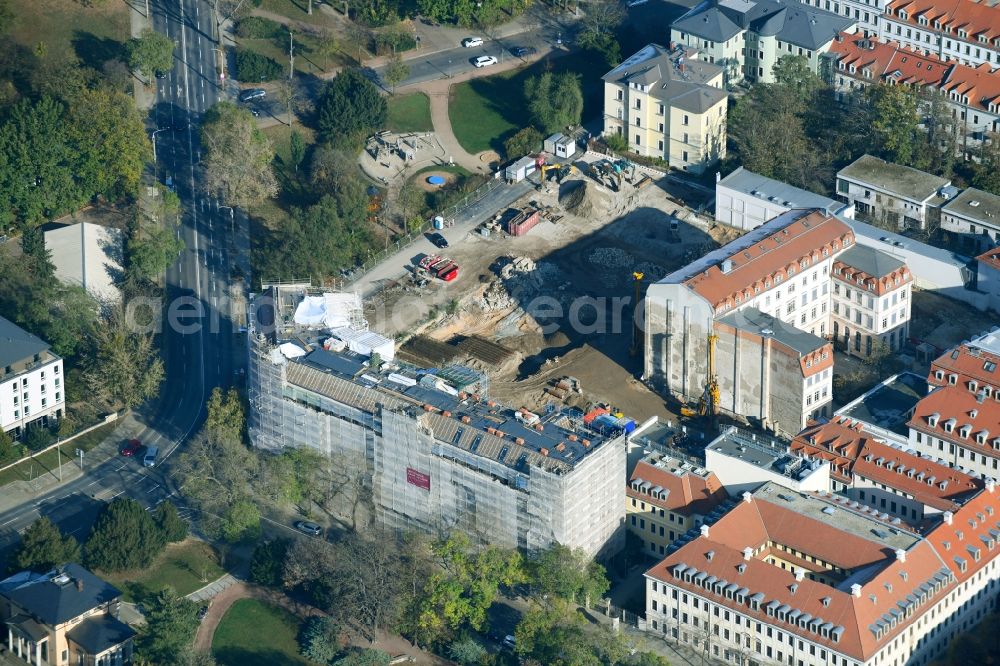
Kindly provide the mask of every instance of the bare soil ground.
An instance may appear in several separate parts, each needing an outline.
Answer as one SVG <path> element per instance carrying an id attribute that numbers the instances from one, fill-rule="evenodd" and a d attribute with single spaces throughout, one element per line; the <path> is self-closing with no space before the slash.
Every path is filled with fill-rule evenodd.
<path id="1" fill-rule="evenodd" d="M 981 312 L 961 302 L 928 291 L 914 290 L 912 303 L 910 333 L 911 337 L 934 345 L 942 350 L 952 347 L 959 341 L 968 339 L 985 331 L 997 324 L 996 318 L 989 313 Z"/>
<path id="2" fill-rule="evenodd" d="M 443 171 L 428 171 L 420 174 L 419 178 L 415 179 L 415 183 L 422 189 L 429 192 L 437 191 L 446 185 L 451 183 L 457 178 L 456 174 Z M 444 183 L 440 184 L 432 184 L 427 180 L 433 176 L 438 176 L 444 179 Z"/>

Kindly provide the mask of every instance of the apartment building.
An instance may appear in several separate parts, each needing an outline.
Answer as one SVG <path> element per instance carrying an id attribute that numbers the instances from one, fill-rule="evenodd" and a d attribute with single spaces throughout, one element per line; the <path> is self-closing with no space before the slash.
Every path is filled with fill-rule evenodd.
<path id="1" fill-rule="evenodd" d="M 866 37 L 871 36 L 879 36 L 884 29 L 884 21 L 882 17 L 889 0 L 801 0 L 806 4 L 852 19 L 858 24 L 859 35 Z"/>
<path id="2" fill-rule="evenodd" d="M 891 163 L 870 155 L 864 155 L 838 172 L 836 191 L 838 197 L 854 206 L 857 214 L 867 219 L 878 220 L 894 227 L 925 229 L 928 224 L 939 220 L 941 206 L 958 192 L 957 188 L 952 188 L 949 180 L 911 168 Z"/>
<path id="3" fill-rule="evenodd" d="M 937 93 L 961 128 L 958 145 L 964 150 L 979 145 L 989 132 L 1000 132 L 1000 71 L 991 71 L 989 65 L 971 66 L 955 61 L 946 61 L 933 54 L 926 54 L 894 41 L 881 41 L 873 37 L 863 37 L 857 34 L 841 34 L 825 56 L 831 65 L 822 69 L 825 79 L 836 89 L 839 99 L 847 99 L 850 94 L 873 84 L 907 85 Z"/>
<path id="4" fill-rule="evenodd" d="M 626 520 L 629 530 L 638 538 L 642 552 L 650 556 L 664 556 L 667 548 L 684 533 L 703 524 L 709 516 L 726 503 L 729 497 L 718 478 L 707 469 L 662 453 L 651 453 L 638 462 L 629 478 L 627 488 Z"/>
<path id="5" fill-rule="evenodd" d="M 857 31 L 856 20 L 797 2 L 783 2 L 779 0 L 704 0 L 671 24 L 671 41 L 701 50 L 704 60 L 724 67 L 726 87 L 745 81 L 754 82 L 774 82 L 773 67 L 783 55 L 796 55 L 806 57 L 813 71 L 818 71 L 821 54 L 828 50 L 839 33 Z"/>
<path id="6" fill-rule="evenodd" d="M 773 663 L 795 666 L 869 666 L 889 664 L 923 666 L 944 653 L 950 641 L 993 610 L 998 576 L 995 525 L 1000 504 L 994 484 L 987 481 L 985 488 L 954 512 L 943 512 L 941 520 L 922 534 L 853 507 L 851 502 L 835 497 L 797 493 L 769 483 L 740 502 L 729 513 L 646 572 L 646 619 L 649 631 L 694 648 L 728 664 Z"/>
<path id="7" fill-rule="evenodd" d="M 989 396 L 995 396 L 1000 390 L 1000 332 L 995 328 L 960 344 L 941 355 L 932 362 L 927 378 L 927 383 L 931 392 L 937 387 L 952 386 L 962 386 L 974 393 L 982 389 Z"/>
<path id="8" fill-rule="evenodd" d="M 628 58 L 620 65 L 604 75 L 604 135 L 622 135 L 627 141 L 631 150 L 643 156 L 663 159 L 673 168 L 699 174 L 718 163 L 726 154 L 726 131 L 727 93 L 722 89 L 723 75 L 721 66 L 701 61 L 697 49 L 677 47 L 668 50 L 656 44 L 650 44 Z"/>
<path id="9" fill-rule="evenodd" d="M 1000 474 L 1000 395 L 972 380 L 963 384 L 937 387 L 918 403 L 908 424 L 910 429 L 910 446 L 922 456 L 931 458 L 968 473 L 997 478 Z"/>
<path id="10" fill-rule="evenodd" d="M 869 357 L 880 341 L 893 351 L 901 349 L 908 337 L 911 302 L 910 296 L 912 277 L 905 263 L 899 259 L 868 246 L 856 245 L 841 253 L 834 262 L 832 274 L 832 335 L 839 349 L 848 354 Z"/>
<path id="11" fill-rule="evenodd" d="M 941 229 L 948 233 L 967 250 L 975 254 L 1000 245 L 1000 196 L 974 188 L 968 188 L 942 207 L 941 216 Z"/>
<path id="12" fill-rule="evenodd" d="M 987 308 L 1000 314 L 1000 245 L 987 251 L 976 258 L 977 262 L 978 290 L 988 295 Z"/>
<path id="13" fill-rule="evenodd" d="M 788 441 L 762 433 L 731 426 L 727 428 L 705 448 L 706 467 L 717 476 L 731 496 L 739 497 L 745 492 L 751 492 L 768 483 L 772 482 L 796 492 L 827 492 L 831 483 L 831 465 L 825 461 L 817 458 L 810 459 L 790 449 Z"/>
<path id="14" fill-rule="evenodd" d="M 534 552 L 556 541 L 599 558 L 612 555 L 624 546 L 626 455 L 625 432 L 588 426 L 578 411 L 556 409 L 543 414 L 502 406 L 488 398 L 486 376 L 456 362 L 428 370 L 394 360 L 390 349 L 377 352 L 382 361 L 372 365 L 372 354 L 392 342 L 373 333 L 318 326 L 281 328 L 265 336 L 263 322 L 287 322 L 295 300 L 275 287 L 266 307 L 255 301 L 248 380 L 250 440 L 255 447 L 275 452 L 298 447 L 314 448 L 361 479 L 371 491 L 371 511 L 377 523 L 391 529 L 418 530 L 436 534 L 459 528 L 474 540 Z"/>
<path id="15" fill-rule="evenodd" d="M 957 61 L 965 65 L 977 66 L 984 63 L 995 69 L 1000 67 L 1000 9 L 994 3 L 971 0 L 892 0 L 886 4 L 883 20 L 884 26 L 881 36 L 895 41 L 928 54 L 933 54 L 946 61 Z"/>
<path id="16" fill-rule="evenodd" d="M 716 344 L 717 375 L 722 410 L 771 424 L 778 423 L 783 431 L 794 436 L 810 418 L 830 416 L 833 353 L 827 337 L 832 337 L 832 284 L 848 275 L 843 272 L 850 262 L 840 261 L 841 276 L 834 275 L 834 264 L 854 243 L 854 235 L 846 221 L 819 210 L 790 210 L 649 286 L 646 297 L 645 376 L 654 387 L 684 400 L 698 400 L 706 387 L 710 344 Z M 889 280 L 899 300 L 895 276 L 902 274 L 890 258 L 861 252 L 852 270 L 863 277 L 862 289 L 877 291 L 879 281 Z M 876 276 L 864 272 L 865 267 L 874 273 L 891 264 L 897 272 Z M 864 336 L 877 336 L 882 316 Z M 862 353 L 868 348 L 863 336 Z"/>
<path id="17" fill-rule="evenodd" d="M 20 572 L 0 581 L 0 620 L 6 624 L 6 645 L 9 655 L 34 666 L 126 666 L 132 663 L 132 645 L 136 631 L 118 619 L 122 592 L 75 563 L 46 573 Z"/>
<path id="18" fill-rule="evenodd" d="M 38 424 L 50 425 L 62 418 L 65 407 L 62 358 L 52 352 L 48 344 L 0 316 L 0 428 L 15 437 L 20 437 L 26 429 Z"/>
<path id="19" fill-rule="evenodd" d="M 888 515 L 890 522 L 897 519 L 917 528 L 930 518 L 940 518 L 945 511 L 955 511 L 983 487 L 983 483 L 970 475 L 909 451 L 907 446 L 885 440 L 869 432 L 863 423 L 844 416 L 835 416 L 831 421 L 810 423 L 790 444 L 789 450 L 796 455 L 829 463 L 831 484 L 829 491 L 837 493 L 873 511 Z"/>
<path id="20" fill-rule="evenodd" d="M 715 221 L 743 230 L 753 229 L 772 219 L 793 209 L 814 208 L 823 210 L 831 215 L 836 214 L 849 218 L 853 216 L 853 210 L 845 203 L 748 171 L 741 166 L 724 178 L 717 177 L 715 192 Z"/>

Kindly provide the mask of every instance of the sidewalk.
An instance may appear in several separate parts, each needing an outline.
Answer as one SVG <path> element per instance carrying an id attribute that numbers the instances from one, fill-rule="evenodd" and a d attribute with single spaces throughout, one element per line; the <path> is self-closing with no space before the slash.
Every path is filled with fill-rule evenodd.
<path id="1" fill-rule="evenodd" d="M 156 103 L 156 79 L 152 79 L 152 85 L 146 85 L 137 75 L 133 74 L 133 95 L 137 109 L 148 111 Z M 129 6 L 130 34 L 134 39 L 140 37 L 143 31 L 152 28 L 151 22 L 145 15 L 145 6 L 140 2 L 125 2 Z"/>

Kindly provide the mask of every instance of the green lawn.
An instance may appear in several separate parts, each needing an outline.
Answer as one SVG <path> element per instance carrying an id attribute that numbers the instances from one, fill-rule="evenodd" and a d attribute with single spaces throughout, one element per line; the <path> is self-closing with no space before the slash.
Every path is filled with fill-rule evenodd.
<path id="1" fill-rule="evenodd" d="M 428 132 L 433 131 L 428 98 L 424 93 L 419 92 L 400 96 L 393 96 L 388 99 L 389 114 L 388 119 L 388 128 L 396 132 Z"/>
<path id="2" fill-rule="evenodd" d="M 260 7 L 267 11 L 279 14 L 293 20 L 330 28 L 338 26 L 337 19 L 324 11 L 319 10 L 317 1 L 313 0 L 313 15 L 307 14 L 308 0 L 263 0 Z M 340 3 L 341 8 L 344 3 Z"/>
<path id="3" fill-rule="evenodd" d="M 47 58 L 61 59 L 75 55 L 82 63 L 100 70 L 103 63 L 121 56 L 123 43 L 129 36 L 128 4 L 119 1 L 102 3 L 95 7 L 85 7 L 84 3 L 71 0 L 17 0 L 7 4 L 16 16 L 8 37 L 32 51 L 41 43 Z"/>
<path id="4" fill-rule="evenodd" d="M 587 52 L 577 52 L 565 57 L 543 59 L 531 65 L 492 76 L 475 79 L 453 86 L 449 106 L 449 114 L 455 136 L 466 151 L 474 154 L 491 149 L 503 153 L 503 141 L 529 123 L 529 114 L 523 92 L 526 80 L 550 68 L 555 72 L 570 71 L 580 74 L 584 99 L 584 120 L 601 113 L 603 83 L 600 78 L 609 69 L 599 57 Z"/>
<path id="5" fill-rule="evenodd" d="M 129 572 L 102 575 L 122 590 L 127 601 L 139 601 L 145 597 L 158 592 L 168 585 L 172 586 L 178 594 L 184 596 L 201 588 L 222 576 L 225 572 L 220 565 L 216 552 L 208 543 L 191 538 L 176 544 L 169 544 L 165 550 L 148 569 L 138 572 Z"/>
<path id="6" fill-rule="evenodd" d="M 60 455 L 55 448 L 45 453 L 30 459 L 0 473 L 0 487 L 9 483 L 22 480 L 27 481 L 33 480 L 44 474 L 51 473 L 57 476 Z M 74 465 L 75 449 L 81 449 L 88 452 L 102 442 L 116 427 L 118 423 L 112 423 L 103 426 L 58 447 L 61 452 L 61 461 L 63 465 Z"/>
<path id="7" fill-rule="evenodd" d="M 299 655 L 296 638 L 300 622 L 296 617 L 284 610 L 253 599 L 242 599 L 235 602 L 223 617 L 213 636 L 212 652 L 220 666 L 312 666 L 312 662 Z"/>

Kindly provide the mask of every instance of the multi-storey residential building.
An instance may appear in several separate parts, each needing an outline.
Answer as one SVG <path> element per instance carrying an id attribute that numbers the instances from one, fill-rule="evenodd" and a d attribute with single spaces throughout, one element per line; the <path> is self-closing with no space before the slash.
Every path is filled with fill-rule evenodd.
<path id="1" fill-rule="evenodd" d="M 883 220 L 887 224 L 905 228 L 926 228 L 928 223 L 939 219 L 941 205 L 959 191 L 952 187 L 949 180 L 908 167 L 901 166 L 870 155 L 864 155 L 837 173 L 837 195 L 854 206 L 857 214 L 872 219 Z"/>
<path id="2" fill-rule="evenodd" d="M 910 452 L 899 444 L 886 442 L 870 433 L 862 423 L 843 416 L 836 416 L 830 421 L 810 424 L 791 442 L 790 451 L 797 455 L 830 463 L 831 490 L 863 505 L 915 526 L 932 517 L 940 518 L 944 511 L 955 511 L 983 486 L 982 482 L 965 473 Z"/>
<path id="3" fill-rule="evenodd" d="M 987 64 L 994 69 L 1000 67 L 1000 9 L 993 3 L 970 0 L 890 0 L 885 7 L 883 37 L 947 60 L 956 60 L 966 65 Z"/>
<path id="4" fill-rule="evenodd" d="M 715 193 L 715 218 L 717 222 L 743 230 L 753 229 L 770 220 L 795 208 L 814 208 L 821 209 L 830 214 L 838 214 L 849 219 L 854 211 L 844 203 L 746 170 L 741 166 L 724 178 L 717 178 Z"/>
<path id="5" fill-rule="evenodd" d="M 34 666 L 126 666 L 132 663 L 132 642 L 136 632 L 118 619 L 121 591 L 76 564 L 69 564 L 59 569 L 45 573 L 25 571 L 0 581 L 0 618 L 7 626 L 6 643 L 9 655 Z"/>
<path id="6" fill-rule="evenodd" d="M 698 60 L 698 50 L 678 47 L 670 50 L 651 43 L 604 76 L 604 135 L 617 134 L 626 139 L 630 149 L 641 155 L 663 159 L 673 168 L 699 173 L 714 165 L 726 155 L 726 135 L 727 94 L 722 88 L 723 73 L 721 66 Z"/>
<path id="7" fill-rule="evenodd" d="M 1000 245 L 985 252 L 977 258 L 978 289 L 987 295 L 987 307 L 1000 314 Z"/>
<path id="8" fill-rule="evenodd" d="M 992 612 L 999 573 L 995 529 L 1000 503 L 995 485 L 988 481 L 984 490 L 922 534 L 855 508 L 849 500 L 802 494 L 768 484 L 745 499 L 713 525 L 702 527 L 702 535 L 677 549 L 646 573 L 646 619 L 649 631 L 697 648 L 714 658 L 735 664 L 768 663 L 813 666 L 925 665 L 941 655 L 955 636 Z"/>
<path id="9" fill-rule="evenodd" d="M 840 349 L 850 354 L 869 357 L 879 341 L 885 343 L 889 349 L 895 351 L 901 348 L 907 339 L 910 316 L 910 295 L 912 278 L 906 265 L 900 260 L 868 246 L 856 245 L 839 255 L 834 263 L 832 279 L 832 334 Z"/>
<path id="10" fill-rule="evenodd" d="M 833 357 L 825 336 L 832 336 L 831 312 L 834 261 L 854 244 L 854 235 L 846 221 L 819 210 L 792 210 L 754 229 L 742 237 L 672 273 L 648 288 L 646 297 L 645 376 L 654 387 L 688 401 L 701 398 L 708 378 L 709 347 L 716 345 L 716 372 L 723 410 L 781 426 L 782 430 L 794 436 L 810 418 L 828 416 Z M 861 253 L 854 271 L 877 270 L 870 265 L 888 266 L 891 258 Z M 869 278 L 876 281 L 890 279 L 894 291 L 896 272 Z M 872 336 L 882 322 L 873 322 Z M 840 262 L 841 270 L 851 262 Z"/>
<path id="11" fill-rule="evenodd" d="M 372 365 L 372 352 L 391 342 L 368 331 L 340 328 L 280 329 L 270 338 L 257 331 L 262 322 L 286 322 L 284 310 L 291 298 L 275 287 L 272 305 L 255 307 L 259 316 L 253 324 L 248 382 L 250 438 L 254 446 L 270 451 L 306 446 L 324 453 L 370 488 L 374 520 L 391 529 L 416 529 L 434 533 L 459 528 L 478 540 L 535 552 L 555 541 L 600 557 L 613 554 L 624 545 L 626 454 L 623 434 L 585 425 L 579 412 L 557 410 L 542 414 L 504 407 L 487 398 L 485 376 L 461 365 L 448 365 L 431 372 L 395 361 Z M 392 358 L 392 351 L 377 352 L 382 359 Z"/>
<path id="12" fill-rule="evenodd" d="M 860 36 L 879 36 L 884 29 L 882 15 L 889 0 L 801 0 L 806 4 L 853 19 L 857 24 Z"/>
<path id="13" fill-rule="evenodd" d="M 933 54 L 924 54 L 892 41 L 885 42 L 855 34 L 841 34 L 824 58 L 831 64 L 821 70 L 825 78 L 836 89 L 839 99 L 847 99 L 852 92 L 862 90 L 872 84 L 905 84 L 938 94 L 960 127 L 959 148 L 965 150 L 980 143 L 988 132 L 1000 131 L 1000 71 L 991 72 L 988 65 L 973 67 L 954 61 L 946 61 Z"/>
<path id="14" fill-rule="evenodd" d="M 927 377 L 927 383 L 931 392 L 937 387 L 952 386 L 962 386 L 974 393 L 983 389 L 988 397 L 994 396 L 1000 392 L 1000 335 L 995 328 L 956 346 L 933 361 Z"/>
<path id="15" fill-rule="evenodd" d="M 804 456 L 791 450 L 786 440 L 733 426 L 727 428 L 705 448 L 706 467 L 717 476 L 731 496 L 738 497 L 745 492 L 752 492 L 766 483 L 773 482 L 797 492 L 827 492 L 831 483 L 831 465 L 820 459 L 809 460 Z"/>
<path id="16" fill-rule="evenodd" d="M 951 234 L 967 249 L 977 253 L 1000 244 L 1000 196 L 974 188 L 968 188 L 942 207 L 941 216 L 941 229 Z"/>
<path id="17" fill-rule="evenodd" d="M 725 86 L 743 81 L 774 82 L 773 67 L 783 55 L 796 55 L 806 57 L 813 71 L 818 71 L 821 54 L 827 51 L 840 32 L 854 32 L 857 28 L 855 20 L 793 1 L 769 0 L 704 0 L 671 24 L 671 41 L 702 50 L 704 59 L 725 67 Z"/>
<path id="18" fill-rule="evenodd" d="M 667 547 L 684 533 L 701 525 L 709 515 L 729 499 L 718 478 L 706 469 L 661 453 L 651 453 L 638 462 L 630 477 L 627 488 L 626 518 L 629 529 L 640 541 L 642 551 L 651 556 L 664 556 Z"/>
<path id="19" fill-rule="evenodd" d="M 971 379 L 963 385 L 952 385 L 935 388 L 918 403 L 909 422 L 911 447 L 923 456 L 930 457 L 956 468 L 995 478 L 1000 476 L 1000 393 L 991 392 Z"/>
<path id="20" fill-rule="evenodd" d="M 28 428 L 35 424 L 48 424 L 62 417 L 65 403 L 64 396 L 62 358 L 51 352 L 49 344 L 0 316 L 0 428 L 18 437 Z"/>

